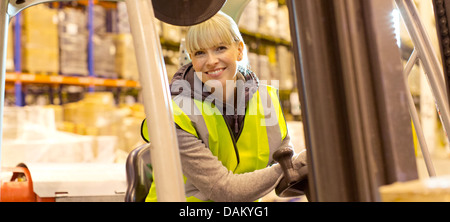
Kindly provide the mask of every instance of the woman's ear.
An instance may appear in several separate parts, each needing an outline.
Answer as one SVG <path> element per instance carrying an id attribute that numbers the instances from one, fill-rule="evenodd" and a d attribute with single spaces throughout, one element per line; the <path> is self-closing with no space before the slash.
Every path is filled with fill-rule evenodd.
<path id="1" fill-rule="evenodd" d="M 242 41 L 241 40 L 238 44 L 238 50 L 239 54 L 238 55 L 237 60 L 240 61 L 244 58 L 243 57 L 244 46 Z"/>

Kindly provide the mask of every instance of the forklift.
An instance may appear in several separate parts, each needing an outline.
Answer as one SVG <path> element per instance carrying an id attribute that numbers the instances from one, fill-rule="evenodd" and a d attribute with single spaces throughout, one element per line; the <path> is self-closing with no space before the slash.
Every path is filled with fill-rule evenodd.
<path id="1" fill-rule="evenodd" d="M 307 184 L 300 185 L 308 188 L 308 200 L 315 202 L 375 202 L 382 201 L 378 187 L 398 182 L 404 182 L 418 179 L 411 126 L 411 117 L 415 117 L 410 107 L 410 94 L 407 87 L 399 50 L 392 29 L 391 13 L 396 6 L 401 12 L 416 47 L 411 62 L 421 59 L 424 63 L 437 101 L 444 127 L 450 129 L 447 90 L 448 75 L 444 78 L 443 72 L 448 73 L 447 66 L 443 69 L 429 45 L 429 40 L 423 31 L 412 0 L 387 0 L 368 1 L 364 0 L 285 0 L 288 7 L 292 44 L 306 145 L 308 152 L 308 169 Z M 139 159 L 133 162 L 143 165 L 151 161 L 159 202 L 185 202 L 185 194 L 176 134 L 174 126 L 170 92 L 160 43 L 153 20 L 157 19 L 173 25 L 190 26 L 206 20 L 221 10 L 237 21 L 250 0 L 222 0 L 218 1 L 202 0 L 123 0 L 127 7 L 136 54 L 150 142 L 131 155 L 139 155 Z M 9 21 L 22 10 L 37 4 L 57 1 L 45 0 L 1 0 L 0 5 L 0 35 L 2 39 L 0 64 L 1 78 L 0 130 L 2 125 L 4 100 L 6 47 Z M 450 1 L 432 0 L 440 22 L 439 31 L 448 35 L 448 21 L 446 15 Z M 298 195 L 294 188 L 300 184 L 280 183 L 276 191 L 281 196 Z M 441 35 L 441 51 L 447 50 L 449 41 L 447 36 Z M 434 176 L 432 164 L 427 157 L 427 165 L 430 175 Z M 136 177 L 144 173 L 136 173 L 128 179 L 136 182 Z M 415 129 L 420 129 L 419 122 L 414 120 Z M 282 164 L 286 175 L 289 164 Z M 421 148 L 427 147 L 422 139 Z M 139 195 L 147 194 L 144 189 Z M 135 196 L 128 201 L 136 200 Z"/>

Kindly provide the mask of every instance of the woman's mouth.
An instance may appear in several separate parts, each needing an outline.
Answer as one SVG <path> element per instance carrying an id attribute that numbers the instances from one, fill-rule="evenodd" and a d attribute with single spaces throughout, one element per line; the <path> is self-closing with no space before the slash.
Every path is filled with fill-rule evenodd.
<path id="1" fill-rule="evenodd" d="M 226 68 L 219 68 L 221 69 L 217 69 L 210 71 L 206 72 L 206 74 L 212 77 L 215 77 L 220 76 L 225 69 Z"/>

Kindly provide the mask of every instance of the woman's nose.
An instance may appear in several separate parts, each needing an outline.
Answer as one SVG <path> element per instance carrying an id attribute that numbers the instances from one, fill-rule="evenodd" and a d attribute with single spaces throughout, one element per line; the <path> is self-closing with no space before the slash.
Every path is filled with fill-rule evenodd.
<path id="1" fill-rule="evenodd" d="M 215 53 L 208 53 L 207 64 L 208 65 L 213 66 L 217 64 L 218 62 L 219 61 L 217 56 L 215 55 L 213 54 Z"/>

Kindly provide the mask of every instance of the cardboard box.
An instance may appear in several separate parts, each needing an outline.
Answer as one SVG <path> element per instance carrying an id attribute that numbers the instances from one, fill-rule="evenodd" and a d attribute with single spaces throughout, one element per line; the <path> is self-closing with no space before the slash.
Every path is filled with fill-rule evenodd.
<path id="1" fill-rule="evenodd" d="M 139 79 L 139 75 L 137 62 L 135 54 L 135 48 L 134 48 L 132 35 L 129 33 L 118 34 L 115 38 L 116 40 L 116 71 L 121 79 L 124 79 L 138 81 Z"/>
<path id="2" fill-rule="evenodd" d="M 379 189 L 382 201 L 385 202 L 450 202 L 450 176 L 445 175 L 436 177 L 424 179 L 405 182 L 399 182 L 389 185 L 381 186 Z"/>
<path id="3" fill-rule="evenodd" d="M 22 43 L 22 70 L 33 73 L 58 73 L 59 69 L 59 45 L 57 19 L 57 10 L 49 8 L 45 5 L 40 4 L 29 8 L 23 11 Z"/>

